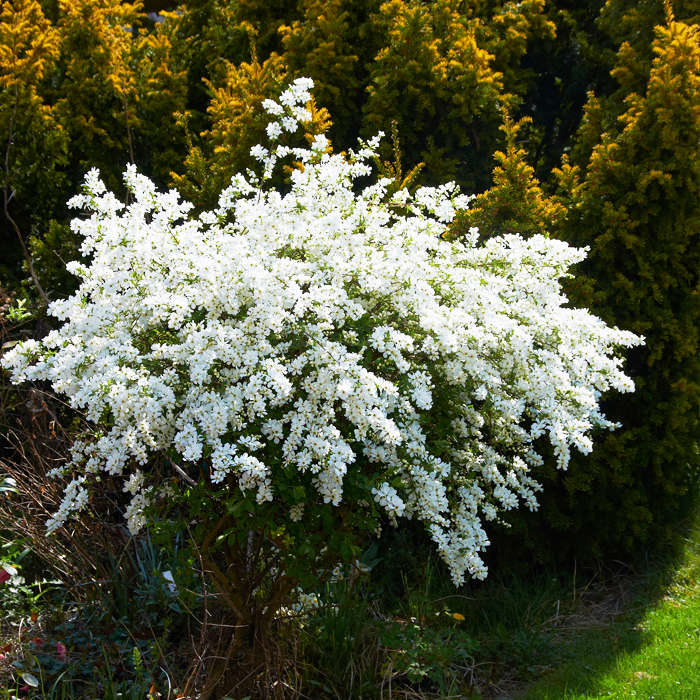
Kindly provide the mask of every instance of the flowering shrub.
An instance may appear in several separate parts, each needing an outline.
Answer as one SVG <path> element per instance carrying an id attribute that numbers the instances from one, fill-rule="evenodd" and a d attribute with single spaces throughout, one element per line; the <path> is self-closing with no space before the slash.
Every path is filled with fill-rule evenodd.
<path id="1" fill-rule="evenodd" d="M 74 297 L 51 304 L 50 312 L 65 323 L 41 342 L 26 340 L 2 359 L 15 381 L 48 380 L 94 423 L 94 432 L 75 444 L 72 461 L 55 472 L 73 476 L 60 509 L 47 524 L 52 531 L 87 504 L 91 485 L 101 472 L 124 476 L 124 489 L 132 495 L 125 515 L 132 533 L 146 524 L 147 508 L 162 502 L 198 504 L 188 517 L 205 525 L 203 550 L 217 542 L 237 547 L 244 559 L 217 565 L 215 578 L 235 611 L 241 607 L 225 580 L 249 568 L 258 541 L 265 540 L 295 572 L 326 555 L 330 569 L 353 554 L 353 533 L 377 530 L 381 512 L 395 525 L 402 517 L 422 520 L 458 585 L 468 574 L 482 579 L 487 573 L 479 553 L 489 544 L 483 523 L 522 503 L 535 509 L 538 486 L 527 473 L 540 460 L 534 441 L 547 438 L 560 468 L 566 468 L 571 448 L 590 451 L 592 429 L 613 427 L 598 410 L 601 391 L 634 389 L 612 351 L 641 342 L 634 334 L 610 328 L 586 310 L 566 308 L 558 280 L 586 253 L 539 234 L 526 241 L 514 234 L 479 242 L 476 228 L 461 242 L 448 239 L 450 221 L 470 201 L 452 185 L 387 194 L 387 179 L 362 188 L 378 137 L 348 156 L 331 154 L 326 138 L 318 135 L 309 149 L 280 145 L 306 119 L 311 80 L 299 80 L 276 101 L 267 100 L 269 146 L 252 149 L 264 175 L 238 175 L 220 197 L 218 209 L 193 217 L 176 192 L 161 193 L 131 166 L 125 176 L 134 201 L 125 208 L 91 170 L 82 193 L 69 203 L 91 213 L 72 222 L 90 262 L 68 266 L 83 282 Z M 291 157 L 297 162 L 288 193 L 269 188 L 268 181 L 279 160 Z"/>

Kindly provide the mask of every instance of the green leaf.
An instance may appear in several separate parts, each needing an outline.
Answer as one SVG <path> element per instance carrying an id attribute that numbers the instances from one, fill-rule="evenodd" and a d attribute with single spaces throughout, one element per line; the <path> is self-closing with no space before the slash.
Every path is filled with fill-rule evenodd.
<path id="1" fill-rule="evenodd" d="M 30 651 L 26 650 L 24 652 L 24 656 L 26 661 L 30 668 L 34 668 L 36 666 L 37 662 L 36 658 Z"/>

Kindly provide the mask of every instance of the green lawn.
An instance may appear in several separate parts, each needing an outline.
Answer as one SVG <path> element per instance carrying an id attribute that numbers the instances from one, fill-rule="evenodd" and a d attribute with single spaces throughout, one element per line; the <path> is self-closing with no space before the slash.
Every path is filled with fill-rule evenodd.
<path id="1" fill-rule="evenodd" d="M 579 633 L 570 632 L 564 638 L 571 647 L 570 658 L 547 674 L 520 696 L 524 700 L 592 700 L 600 698 L 641 698 L 648 700 L 700 700 L 700 573 L 700 519 L 696 518 L 695 524 L 684 543 L 676 565 L 664 574 L 658 569 L 649 576 L 634 598 L 611 624 Z"/>

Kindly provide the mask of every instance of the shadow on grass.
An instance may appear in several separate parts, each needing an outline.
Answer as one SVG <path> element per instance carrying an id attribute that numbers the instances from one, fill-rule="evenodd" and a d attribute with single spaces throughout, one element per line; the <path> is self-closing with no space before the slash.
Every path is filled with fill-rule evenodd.
<path id="1" fill-rule="evenodd" d="M 664 668 L 644 669 L 632 674 L 629 683 L 613 679 L 625 658 L 638 655 L 642 666 L 642 653 L 658 641 L 648 627 L 648 622 L 674 588 L 682 592 L 685 583 L 696 585 L 693 576 L 682 579 L 683 570 L 700 573 L 700 518 L 697 514 L 679 526 L 673 539 L 657 551 L 652 560 L 637 569 L 620 570 L 583 597 L 569 617 L 564 619 L 555 641 L 560 650 L 560 661 L 536 682 L 509 696 L 527 700 L 558 700 L 602 697 L 636 697 L 630 684 L 658 679 L 650 671 L 658 673 L 662 685 Z M 652 693 L 649 697 L 671 697 Z M 680 602 L 673 607 L 682 608 Z M 619 690 L 609 690 L 616 685 Z"/>

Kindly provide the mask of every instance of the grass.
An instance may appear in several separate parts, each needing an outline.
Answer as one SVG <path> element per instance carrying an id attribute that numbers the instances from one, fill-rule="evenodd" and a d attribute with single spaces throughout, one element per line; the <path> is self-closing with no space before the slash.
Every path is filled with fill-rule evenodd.
<path id="1" fill-rule="evenodd" d="M 700 514 L 667 555 L 635 571 L 623 567 L 605 576 L 600 570 L 587 584 L 581 573 L 546 571 L 534 578 L 501 578 L 494 572 L 486 584 L 472 584 L 456 592 L 442 575 L 439 565 L 425 560 L 390 593 L 386 584 L 358 586 L 351 596 L 342 583 L 323 595 L 326 606 L 295 626 L 281 629 L 280 649 L 291 665 L 286 680 L 306 698 L 373 700 L 381 698 L 440 699 L 596 700 L 606 698 L 642 698 L 646 700 L 700 700 Z M 124 587 L 127 617 L 119 605 L 116 565 L 106 599 L 97 595 L 91 605 L 77 606 L 57 584 L 0 590 L 0 700 L 46 698 L 61 700 L 129 698 L 135 700 L 157 697 L 154 687 L 165 697 L 176 697 L 178 663 L 162 674 L 158 669 L 182 655 L 183 623 L 162 582 L 149 572 L 162 566 L 150 544 L 142 541 L 135 560 L 142 562 Z M 35 656 L 40 668 L 25 668 L 39 678 L 44 687 L 20 693 L 18 662 L 27 661 L 26 651 Z M 67 646 L 66 660 L 58 659 L 57 641 Z M 150 635 L 140 628 L 147 622 Z"/>
<path id="2" fill-rule="evenodd" d="M 517 696 L 525 700 L 593 700 L 613 698 L 638 698 L 646 700 L 694 700 L 700 698 L 700 520 L 696 517 L 686 536 L 679 556 L 673 561 L 651 567 L 644 575 L 628 576 L 624 579 L 629 599 L 618 614 L 609 615 L 610 619 L 587 629 L 577 629 L 575 624 L 560 634 L 560 643 L 570 647 L 572 657 Z"/>

